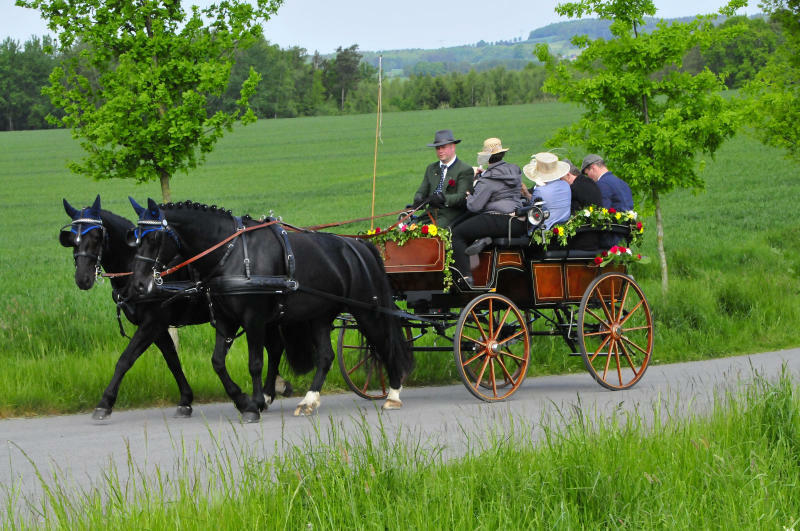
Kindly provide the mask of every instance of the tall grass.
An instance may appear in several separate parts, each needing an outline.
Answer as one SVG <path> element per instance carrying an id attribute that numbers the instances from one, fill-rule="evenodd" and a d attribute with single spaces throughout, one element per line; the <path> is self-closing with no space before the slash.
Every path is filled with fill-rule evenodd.
<path id="1" fill-rule="evenodd" d="M 532 437 L 533 425 L 513 418 L 485 439 L 471 439 L 465 456 L 446 460 L 447 449 L 406 434 L 390 437 L 382 427 L 375 432 L 362 418 L 359 429 L 348 437 L 340 426 L 319 427 L 316 437 L 266 459 L 235 443 L 241 454 L 220 447 L 215 455 L 202 457 L 203 468 L 184 463 L 178 476 L 170 477 L 162 470 L 146 483 L 131 464 L 133 484 L 121 484 L 112 471 L 102 489 L 78 495 L 62 484 L 42 485 L 48 494 L 42 504 L 27 508 L 20 499 L 10 505 L 5 525 L 26 527 L 25 510 L 41 515 L 42 527 L 56 529 L 186 528 L 355 529 L 466 529 L 533 528 L 728 529 L 741 528 L 792 529 L 800 523 L 797 489 L 800 482 L 800 393 L 786 371 L 776 383 L 759 377 L 745 388 L 717 398 L 709 415 L 684 419 L 663 414 L 656 404 L 648 420 L 638 414 L 601 416 L 585 411 L 572 412 L 567 424 L 542 423 L 542 439 Z"/>
<path id="2" fill-rule="evenodd" d="M 742 135 L 728 142 L 702 172 L 708 188 L 700 194 L 680 190 L 664 198 L 665 242 L 671 273 L 670 295 L 661 296 L 657 260 L 633 271 L 649 299 L 655 318 L 655 363 L 704 358 L 800 345 L 800 235 L 800 222 L 791 213 L 800 194 L 800 168 L 780 160 L 780 153 Z M 0 133 L 0 363 L 0 416 L 80 411 L 93 407 L 110 377 L 117 357 L 128 341 L 119 335 L 108 283 L 83 293 L 74 285 L 71 253 L 57 244 L 57 229 L 69 220 L 60 204 L 64 196 L 75 206 L 88 205 L 99 192 L 104 207 L 133 219 L 126 196 L 160 198 L 158 183 L 139 185 L 121 180 L 92 182 L 67 172 L 65 162 L 82 157 L 80 149 L 65 130 Z M 375 118 L 371 115 L 260 121 L 223 138 L 204 166 L 172 180 L 173 197 L 215 204 L 256 217 L 273 211 L 295 225 L 309 225 L 370 215 Z M 577 109 L 559 103 L 398 113 L 384 115 L 376 189 L 376 212 L 391 212 L 411 200 L 425 165 L 434 159 L 427 144 L 437 129 L 451 127 L 461 142 L 459 156 L 471 162 L 486 136 L 499 136 L 510 148 L 509 161 L 524 165 L 554 130 L 578 117 Z M 160 356 L 153 349 L 139 360 L 122 385 L 117 407 L 175 403 L 178 391 Z M 209 363 L 214 331 L 207 325 L 181 331 L 182 361 L 198 401 L 226 399 Z M 569 357 L 560 338 L 533 341 L 531 372 L 537 374 L 584 370 L 579 360 Z M 411 383 L 455 380 L 456 372 L 450 355 L 421 354 Z M 245 341 L 236 341 L 228 359 L 233 377 L 247 381 Z M 644 254 L 655 256 L 654 223 L 648 218 Z M 334 368 L 325 389 L 343 386 Z M 300 392 L 309 380 L 292 378 Z M 366 225 L 342 228 L 351 233 Z"/>

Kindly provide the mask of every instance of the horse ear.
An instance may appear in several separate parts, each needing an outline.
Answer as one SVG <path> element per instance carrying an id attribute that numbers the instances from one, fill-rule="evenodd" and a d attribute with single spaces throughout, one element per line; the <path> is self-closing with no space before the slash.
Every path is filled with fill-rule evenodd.
<path id="1" fill-rule="evenodd" d="M 91 207 L 91 211 L 99 213 L 101 207 L 100 206 L 101 201 L 100 196 L 98 193 L 94 202 Z"/>
<path id="2" fill-rule="evenodd" d="M 152 198 L 148 198 L 148 204 L 147 208 L 155 212 L 159 211 L 159 207 L 158 205 Z"/>
<path id="3" fill-rule="evenodd" d="M 78 214 L 78 210 L 71 206 L 65 198 L 63 198 L 63 204 L 66 212 L 70 217 L 74 219 Z"/>
<path id="4" fill-rule="evenodd" d="M 59 233 L 59 240 L 60 244 L 64 247 L 74 247 L 75 243 L 75 233 L 70 231 L 64 230 Z"/>
<path id="5" fill-rule="evenodd" d="M 137 216 L 141 216 L 141 214 L 145 209 L 145 208 L 141 206 L 130 196 L 128 198 Z"/>

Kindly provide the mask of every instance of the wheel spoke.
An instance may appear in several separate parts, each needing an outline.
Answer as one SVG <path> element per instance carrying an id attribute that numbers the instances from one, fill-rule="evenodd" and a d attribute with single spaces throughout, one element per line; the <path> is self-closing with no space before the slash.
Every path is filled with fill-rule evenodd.
<path id="1" fill-rule="evenodd" d="M 368 356 L 363 356 L 359 361 L 353 368 L 347 371 L 348 376 L 352 376 L 353 373 L 360 368 L 367 362 L 368 358 Z"/>
<path id="2" fill-rule="evenodd" d="M 499 334 L 506 321 L 508 316 L 511 312 L 511 307 L 508 307 L 502 318 L 498 324 L 496 328 L 496 334 Z M 496 335 L 492 338 L 496 340 Z"/>
<path id="3" fill-rule="evenodd" d="M 498 351 L 506 356 L 521 362 L 525 359 L 509 351 L 505 350 Z"/>
<path id="4" fill-rule="evenodd" d="M 494 337 L 494 324 L 493 303 L 493 299 L 489 298 L 488 301 L 488 315 L 487 313 L 488 321 L 488 333 L 489 337 Z"/>
<path id="5" fill-rule="evenodd" d="M 485 347 L 473 357 L 467 360 L 463 361 L 462 365 L 465 367 L 482 356 L 486 355 L 487 354 L 487 350 Z"/>
<path id="6" fill-rule="evenodd" d="M 640 300 L 634 308 L 622 319 L 619 321 L 620 326 L 626 322 L 642 305 L 644 301 Z"/>
<path id="7" fill-rule="evenodd" d="M 614 349 L 614 353 L 617 370 L 620 387 L 623 385 L 622 377 L 621 362 L 619 354 L 619 342 L 615 342 Z"/>
<path id="8" fill-rule="evenodd" d="M 494 364 L 490 359 L 490 364 L 489 364 L 492 386 L 492 390 L 495 398 L 498 396 L 497 389 L 496 377 L 495 373 Z"/>
<path id="9" fill-rule="evenodd" d="M 621 339 L 644 354 L 647 355 L 648 351 L 642 348 L 627 337 L 623 335 Z"/>
<path id="10" fill-rule="evenodd" d="M 504 375 L 505 381 L 512 382 L 510 383 L 515 383 L 512 376 L 510 372 L 507 368 L 505 364 L 502 360 L 502 359 L 498 357 L 497 361 L 501 368 Z"/>
<path id="11" fill-rule="evenodd" d="M 634 377 L 638 377 L 638 372 L 632 359 L 630 355 L 622 342 L 620 342 L 619 346 L 628 362 L 629 365 L 634 374 Z"/>
<path id="12" fill-rule="evenodd" d="M 510 336 L 502 340 L 497 342 L 498 345 L 502 345 L 512 340 L 513 339 L 522 335 L 524 331 L 525 330 L 521 329 L 517 331 L 517 332 Z"/>
<path id="13" fill-rule="evenodd" d="M 484 341 L 488 341 L 488 337 L 481 324 L 479 320 L 479 319 L 475 313 L 474 308 L 469 312 L 472 317 L 476 325 L 482 336 Z"/>
<path id="14" fill-rule="evenodd" d="M 480 383 L 483 379 L 483 376 L 490 359 L 490 357 L 486 356 L 480 371 L 476 378 L 476 380 L 473 387 L 477 390 Z"/>
<path id="15" fill-rule="evenodd" d="M 626 283 L 624 289 L 623 295 L 619 305 L 620 313 L 617 317 L 621 316 L 621 312 L 623 311 L 631 284 L 630 283 Z"/>
<path id="16" fill-rule="evenodd" d="M 611 339 L 611 335 L 610 332 L 607 332 L 607 336 L 598 347 L 594 352 L 589 361 L 593 362 L 603 348 L 609 341 Z"/>
<path id="17" fill-rule="evenodd" d="M 592 311 L 592 309 L 588 308 L 585 309 L 586 313 L 590 314 L 593 317 L 599 322 L 604 325 L 608 326 L 608 324 L 611 320 L 610 316 L 606 308 L 604 306 L 604 312 L 606 315 L 607 319 L 604 319 Z"/>
<path id="18" fill-rule="evenodd" d="M 608 354 L 606 357 L 606 362 L 604 368 L 603 376 L 603 380 L 606 380 L 607 375 L 612 355 L 612 352 L 614 348 L 615 341 L 612 338 L 611 343 L 611 344 L 609 348 Z"/>

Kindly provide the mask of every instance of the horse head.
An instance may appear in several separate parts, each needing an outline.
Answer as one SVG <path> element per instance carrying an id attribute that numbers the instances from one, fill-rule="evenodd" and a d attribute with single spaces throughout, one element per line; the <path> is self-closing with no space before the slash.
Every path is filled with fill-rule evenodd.
<path id="1" fill-rule="evenodd" d="M 76 268 L 75 281 L 78 287 L 83 290 L 90 289 L 100 274 L 100 262 L 107 235 L 101 216 L 100 197 L 99 193 L 92 205 L 79 210 L 71 206 L 67 200 L 63 199 L 64 208 L 72 221 L 61 229 L 58 240 L 63 247 L 73 247 L 73 256 Z"/>
<path id="2" fill-rule="evenodd" d="M 136 228 L 129 232 L 128 239 L 128 245 L 138 248 L 133 267 L 133 288 L 136 293 L 143 294 L 151 292 L 154 286 L 161 284 L 160 274 L 166 269 L 166 264 L 179 255 L 181 246 L 176 233 L 172 230 L 167 221 L 162 210 L 154 200 L 149 198 L 146 208 L 139 205 L 132 197 L 128 198 L 139 217 Z"/>

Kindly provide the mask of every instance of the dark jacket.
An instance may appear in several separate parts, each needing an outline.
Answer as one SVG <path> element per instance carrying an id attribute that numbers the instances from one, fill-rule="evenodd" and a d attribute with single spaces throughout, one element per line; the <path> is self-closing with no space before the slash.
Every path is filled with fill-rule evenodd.
<path id="1" fill-rule="evenodd" d="M 571 201 L 571 210 L 572 214 L 591 205 L 602 206 L 602 194 L 599 188 L 595 182 L 585 175 L 581 174 L 574 181 L 571 185 L 572 200 Z"/>
<path id="2" fill-rule="evenodd" d="M 488 166 L 486 170 L 480 175 L 474 186 L 474 193 L 467 198 L 466 202 L 468 211 L 475 213 L 487 212 L 512 213 L 522 204 L 521 187 L 521 169 L 517 166 L 501 160 Z"/>
<path id="3" fill-rule="evenodd" d="M 428 215 L 435 220 L 438 226 L 447 227 L 466 211 L 466 192 L 472 188 L 474 173 L 471 166 L 456 158 L 447 171 L 443 188 L 445 199 L 445 206 L 440 208 L 427 208 Z M 441 179 L 440 163 L 436 161 L 427 167 L 422 182 L 414 196 L 414 205 L 418 204 L 433 194 Z M 448 184 L 452 180 L 454 185 Z"/>
<path id="4" fill-rule="evenodd" d="M 618 211 L 626 211 L 633 210 L 634 207 L 631 190 L 627 183 L 609 171 L 605 173 L 598 179 L 597 184 L 601 192 L 603 200 L 602 205 L 607 208 L 613 208 Z"/>

